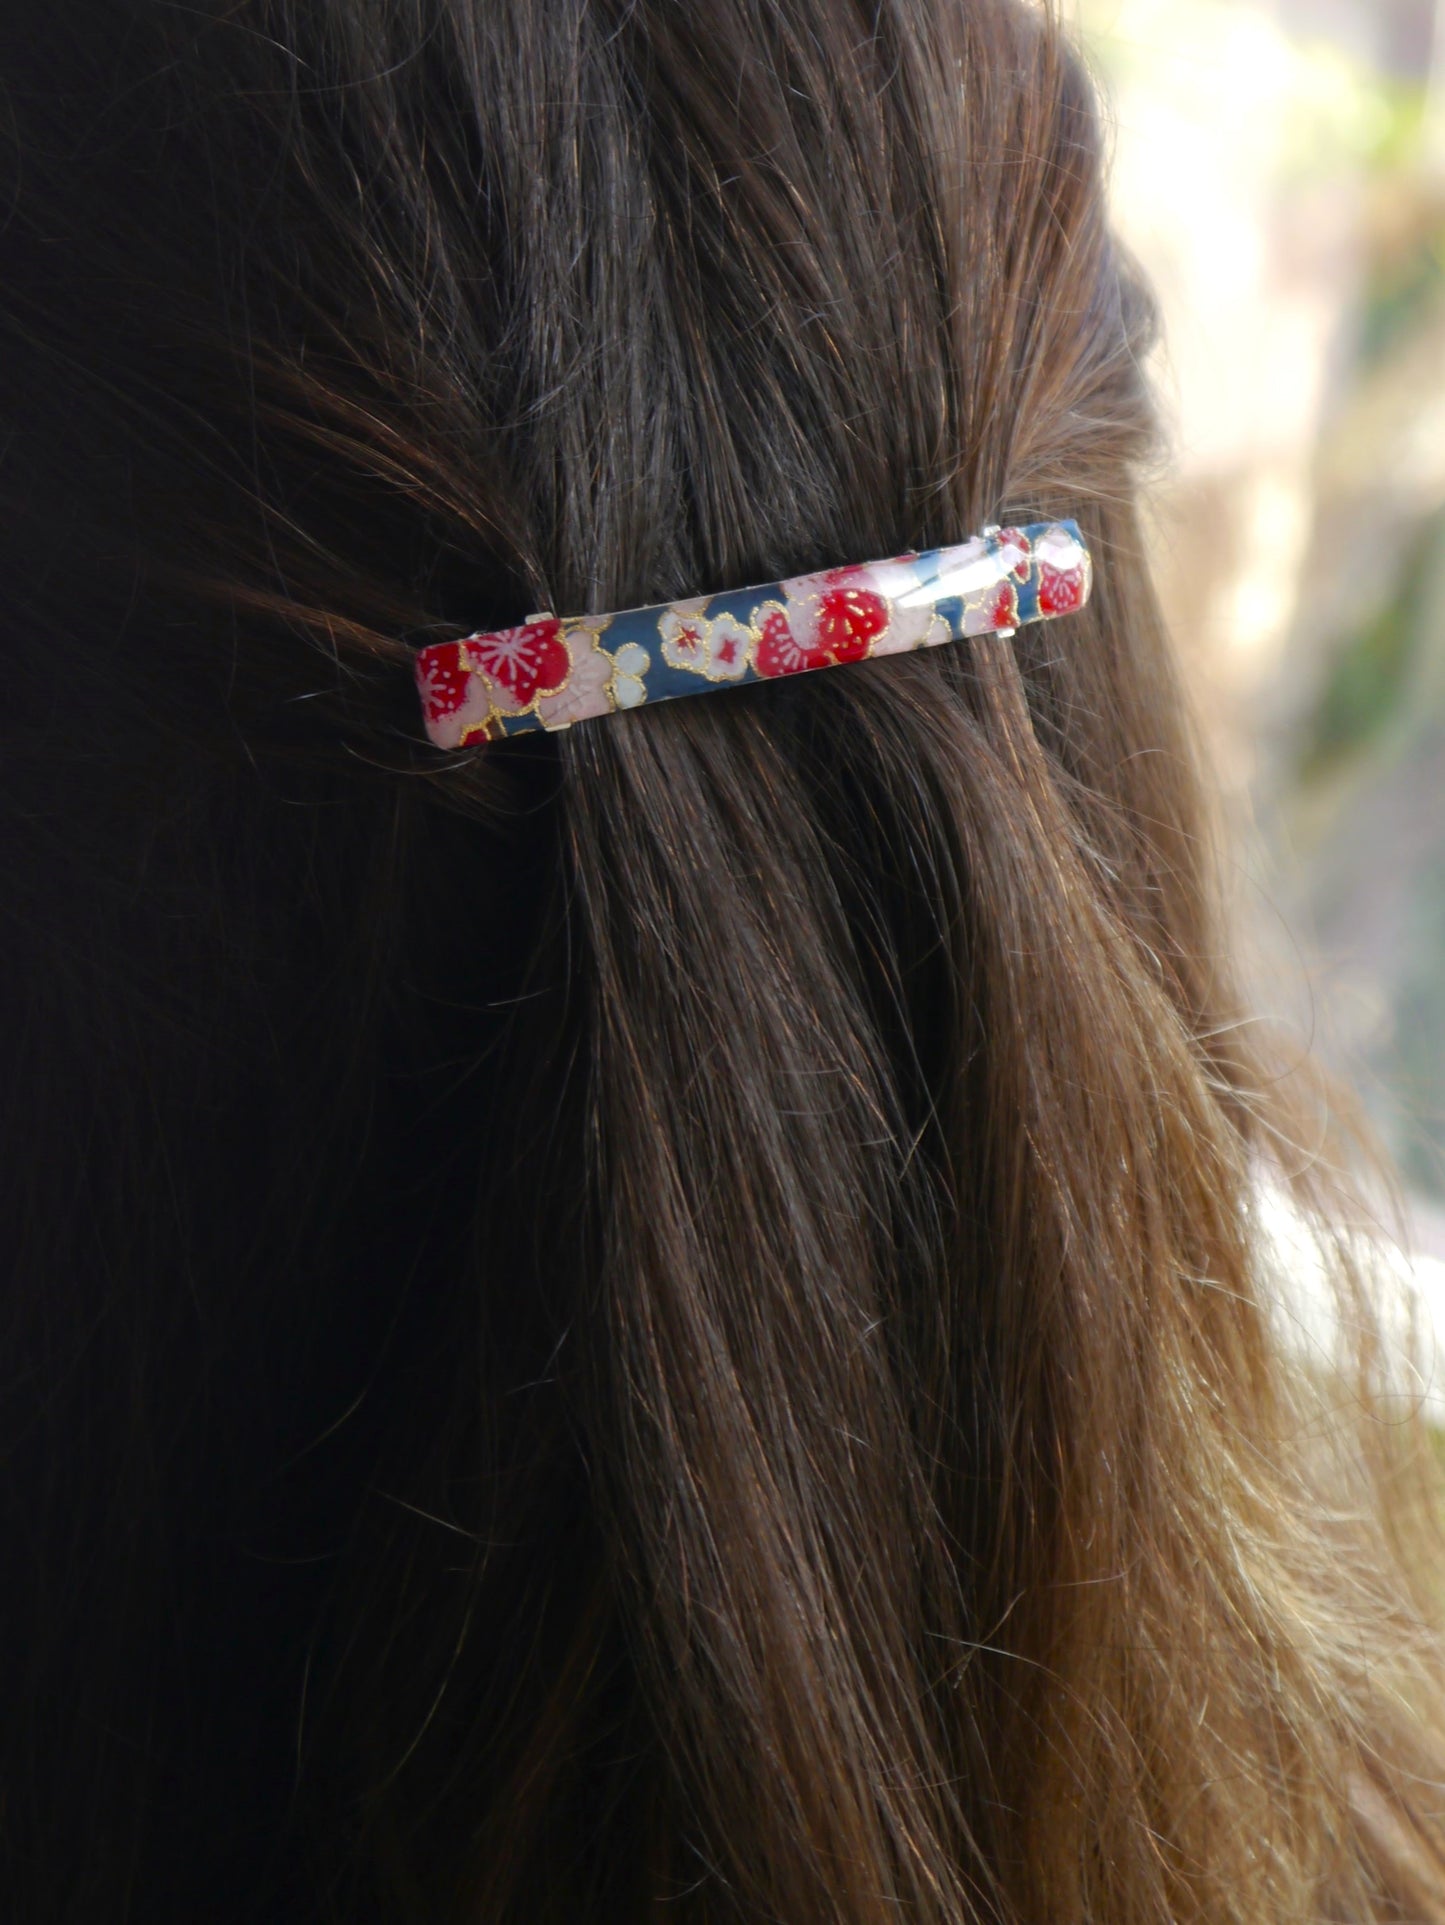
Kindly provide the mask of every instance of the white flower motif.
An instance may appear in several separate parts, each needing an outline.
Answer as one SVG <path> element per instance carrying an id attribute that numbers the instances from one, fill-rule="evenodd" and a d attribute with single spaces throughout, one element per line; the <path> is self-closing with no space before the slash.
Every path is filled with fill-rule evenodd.
<path id="1" fill-rule="evenodd" d="M 712 680 L 736 680 L 746 672 L 753 640 L 753 632 L 729 614 L 724 613 L 713 620 L 709 631 L 707 673 Z"/>
<path id="2" fill-rule="evenodd" d="M 984 536 L 976 536 L 965 543 L 939 550 L 928 575 L 915 589 L 903 597 L 905 603 L 929 602 L 954 596 L 966 597 L 996 584 L 1006 570 Z"/>
<path id="3" fill-rule="evenodd" d="M 864 565 L 857 572 L 859 586 L 868 588 L 890 602 L 901 600 L 918 587 L 919 571 L 916 557 L 899 557 Z"/>
<path id="4" fill-rule="evenodd" d="M 868 565 L 860 570 L 861 584 L 882 597 L 889 606 L 889 627 L 875 642 L 873 651 L 877 656 L 906 652 L 922 646 L 931 646 L 951 639 L 951 630 L 933 606 L 933 591 L 926 589 L 920 590 L 919 573 L 915 558 L 902 557 Z"/>
<path id="5" fill-rule="evenodd" d="M 891 618 L 888 632 L 875 645 L 875 654 L 890 654 L 943 643 L 953 639 L 953 630 L 937 611 L 936 602 L 958 596 L 967 604 L 986 592 L 991 595 L 1017 556 L 1013 550 L 1001 555 L 991 551 L 985 537 L 977 536 L 965 544 L 940 550 L 931 562 L 913 555 L 867 566 L 864 571 L 872 588 L 890 603 Z"/>
<path id="6" fill-rule="evenodd" d="M 935 646 L 953 639 L 953 632 L 944 618 L 933 608 L 902 609 L 896 612 L 887 635 L 875 647 L 875 653 L 884 654 L 907 651 L 921 647 Z"/>
<path id="7" fill-rule="evenodd" d="M 658 621 L 662 659 L 671 667 L 707 677 L 711 681 L 736 680 L 746 672 L 751 656 L 754 632 L 727 612 L 710 620 L 700 612 L 706 607 L 707 597 L 670 605 Z"/>
<path id="8" fill-rule="evenodd" d="M 706 675 L 709 651 L 710 624 L 701 612 L 706 607 L 706 597 L 670 604 L 658 622 L 663 659 L 670 667 Z"/>
<path id="9" fill-rule="evenodd" d="M 1057 524 L 1048 528 L 1034 545 L 1034 554 L 1039 563 L 1065 573 L 1081 569 L 1085 560 L 1085 550 L 1069 529 Z"/>
<path id="10" fill-rule="evenodd" d="M 614 705 L 618 708 L 629 708 L 640 705 L 646 698 L 645 675 L 651 660 L 647 650 L 635 642 L 625 643 L 613 653 L 614 671 L 609 685 Z"/>
<path id="11" fill-rule="evenodd" d="M 544 728 L 558 730 L 568 727 L 574 722 L 609 712 L 608 685 L 612 670 L 611 657 L 600 647 L 599 636 L 606 627 L 608 618 L 598 617 L 567 623 L 566 642 L 572 661 L 572 669 L 564 688 L 556 695 L 539 699 L 535 711 Z"/>

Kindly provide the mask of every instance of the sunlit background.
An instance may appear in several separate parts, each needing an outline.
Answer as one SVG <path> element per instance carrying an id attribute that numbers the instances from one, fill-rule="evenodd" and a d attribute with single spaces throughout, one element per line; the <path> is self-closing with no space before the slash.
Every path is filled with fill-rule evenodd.
<path id="1" fill-rule="evenodd" d="M 1237 889 L 1260 955 L 1258 995 L 1279 1000 L 1316 1049 L 1351 1076 L 1406 1176 L 1421 1253 L 1445 1260 L 1445 0 L 1074 0 L 1073 17 L 1113 116 L 1115 221 L 1148 270 L 1161 300 L 1166 340 L 1157 371 L 1171 430 L 1170 468 L 1159 494 L 1159 574 L 1229 796 Z"/>

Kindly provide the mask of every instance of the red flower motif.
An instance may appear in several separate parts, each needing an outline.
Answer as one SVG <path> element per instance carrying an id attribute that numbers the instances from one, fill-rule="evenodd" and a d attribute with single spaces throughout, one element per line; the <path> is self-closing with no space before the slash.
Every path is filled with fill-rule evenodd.
<path id="1" fill-rule="evenodd" d="M 469 637 L 462 646 L 468 650 L 472 663 L 524 710 L 538 697 L 557 693 L 565 685 L 570 671 L 570 656 L 562 636 L 562 625 L 557 619 L 550 617 L 510 629 Z"/>
<path id="2" fill-rule="evenodd" d="M 819 666 L 828 661 L 845 662 L 865 658 L 872 643 L 888 626 L 888 608 L 882 597 L 870 590 L 854 587 L 836 587 L 825 592 L 820 599 L 817 626 Z"/>
<path id="3" fill-rule="evenodd" d="M 999 584 L 989 611 L 990 619 L 994 632 L 1015 628 L 1018 624 L 1019 615 L 1017 590 L 1010 580 Z"/>
<path id="4" fill-rule="evenodd" d="M 425 719 L 428 726 L 439 723 L 459 710 L 466 697 L 471 664 L 463 642 L 430 645 L 418 653 L 415 672 Z"/>
<path id="5" fill-rule="evenodd" d="M 822 665 L 819 657 L 801 646 L 794 635 L 787 616 L 783 610 L 775 608 L 761 622 L 755 667 L 760 676 L 773 677 L 797 672 Z"/>
<path id="6" fill-rule="evenodd" d="M 851 578 L 850 585 L 828 588 L 818 597 L 816 616 L 811 616 L 807 601 L 790 602 L 788 609 L 773 607 L 762 619 L 755 662 L 758 675 L 772 677 L 865 658 L 876 638 L 887 629 L 889 617 L 887 601 L 874 591 L 856 586 L 857 569 L 831 571 L 833 575 Z M 800 638 L 790 617 L 797 612 L 807 641 Z"/>
<path id="7" fill-rule="evenodd" d="M 1082 567 L 1060 570 L 1045 562 L 1039 562 L 1040 578 L 1038 601 L 1039 611 L 1046 616 L 1063 615 L 1076 612 L 1083 604 L 1084 571 Z"/>

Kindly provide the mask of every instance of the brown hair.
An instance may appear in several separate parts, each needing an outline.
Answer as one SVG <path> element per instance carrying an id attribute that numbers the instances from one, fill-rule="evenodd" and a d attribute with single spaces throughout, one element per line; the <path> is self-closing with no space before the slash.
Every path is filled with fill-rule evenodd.
<path id="1" fill-rule="evenodd" d="M 1096 107 L 1080 63 L 1050 20 L 1005 0 L 268 0 L 12 4 L 0 29 L 5 207 L 0 276 L 10 1236 L 3 1501 L 12 1557 L 3 1832 L 13 1917 L 604 1920 L 963 1921 L 1445 1919 L 1437 1516 L 1418 1424 L 1379 1403 L 1380 1358 L 1339 1164 L 1347 1138 L 1247 1025 L 1225 951 L 1208 810 L 1144 558 L 1136 495 L 1155 437 L 1143 375 L 1152 308 L 1106 225 Z M 407 670 L 416 644 L 526 615 L 624 607 L 964 538 L 987 520 L 1075 514 L 1097 557 L 1096 599 L 1070 621 L 442 757 L 423 744 Z M 1256 1225 L 1258 1171 L 1294 1187 L 1344 1299 L 1355 1365 L 1310 1374 L 1281 1343 Z"/>

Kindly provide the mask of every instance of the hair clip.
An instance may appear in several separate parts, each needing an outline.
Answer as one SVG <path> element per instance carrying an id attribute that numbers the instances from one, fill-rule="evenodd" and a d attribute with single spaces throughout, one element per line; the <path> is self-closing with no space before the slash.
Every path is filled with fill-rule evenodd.
<path id="1" fill-rule="evenodd" d="M 576 722 L 649 703 L 992 633 L 1007 637 L 1020 625 L 1074 613 L 1089 599 L 1092 563 L 1077 524 L 1067 520 L 1014 528 L 989 528 L 965 544 L 838 568 L 785 581 L 611 614 L 559 619 L 551 614 L 532 615 L 520 626 L 423 647 L 417 655 L 416 673 L 428 736 L 440 748 L 464 747 L 529 729 L 561 730 Z"/>

